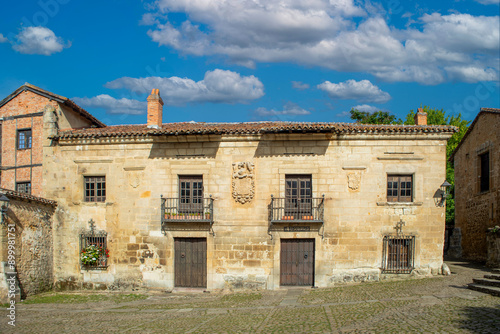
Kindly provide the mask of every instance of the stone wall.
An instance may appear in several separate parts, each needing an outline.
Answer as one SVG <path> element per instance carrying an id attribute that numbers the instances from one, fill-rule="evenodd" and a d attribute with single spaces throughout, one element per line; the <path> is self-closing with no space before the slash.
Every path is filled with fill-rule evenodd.
<path id="1" fill-rule="evenodd" d="M 329 134 L 271 134 L 273 135 L 173 136 L 154 139 L 141 137 L 66 140 L 44 147 L 46 162 L 43 184 L 48 197 L 56 199 L 59 204 L 54 230 L 55 281 L 61 286 L 80 287 L 85 283 L 104 284 L 111 287 L 130 286 L 143 286 L 168 290 L 174 288 L 174 239 L 190 237 L 207 238 L 207 289 L 276 289 L 280 287 L 280 239 L 313 238 L 315 245 L 314 285 L 324 287 L 347 281 L 379 280 L 382 260 L 383 235 L 394 233 L 397 221 L 404 220 L 403 233 L 416 235 L 415 266 L 421 274 L 438 274 L 442 265 L 445 225 L 444 208 L 437 205 L 439 197 L 436 192 L 445 178 L 445 152 L 447 135 L 432 134 L 398 135 L 348 135 L 336 137 Z M 287 223 L 270 226 L 268 210 L 272 196 L 285 197 L 285 177 L 290 174 L 312 174 L 313 198 L 325 195 L 324 224 L 300 224 L 310 226 L 310 231 L 286 231 Z M 171 224 L 163 232 L 161 228 L 161 197 L 178 197 L 178 175 L 203 175 L 204 195 L 214 197 L 214 226 L 191 224 Z M 96 220 L 97 228 L 108 232 L 109 266 L 105 271 L 86 271 L 79 267 L 79 233 L 88 228 L 87 221 Z M 252 199 L 243 203 L 233 197 L 233 165 L 247 161 L 254 165 L 254 193 Z M 414 198 L 412 203 L 387 203 L 387 174 L 412 174 L 414 182 Z M 83 198 L 83 176 L 106 176 L 106 203 L 88 203 Z"/>
<path id="2" fill-rule="evenodd" d="M 455 171 L 455 226 L 460 228 L 462 233 L 462 249 L 463 257 L 472 260 L 485 261 L 487 256 L 486 229 L 500 224 L 500 209 L 500 134 L 498 130 L 500 126 L 500 113 L 481 113 L 475 121 L 470 133 L 465 137 L 454 157 Z M 479 192 L 479 155 L 489 150 L 490 164 L 490 189 L 486 192 Z"/>
<path id="3" fill-rule="evenodd" d="M 9 244 L 14 246 L 17 277 L 21 294 L 21 298 L 52 289 L 53 283 L 53 236 L 52 221 L 54 210 L 54 203 L 45 203 L 30 199 L 18 196 L 11 191 L 7 195 L 10 199 L 10 205 L 7 214 L 6 225 L 1 225 L 0 254 L 2 264 L 8 264 L 8 249 Z M 3 298 L 8 295 L 2 291 L 0 294 Z M 11 239 L 12 235 L 15 235 L 15 239 Z M 15 240 L 15 244 L 11 241 Z"/>
<path id="4" fill-rule="evenodd" d="M 486 265 L 490 267 L 496 268 L 500 268 L 500 233 L 498 232 L 496 233 L 488 233 L 487 238 L 487 258 Z"/>

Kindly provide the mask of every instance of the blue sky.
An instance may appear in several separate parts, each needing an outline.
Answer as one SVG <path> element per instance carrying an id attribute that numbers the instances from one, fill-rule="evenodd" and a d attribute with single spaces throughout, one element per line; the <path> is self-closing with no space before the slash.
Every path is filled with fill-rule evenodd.
<path id="1" fill-rule="evenodd" d="M 410 0 L 355 1 L 351 0 L 166 0 L 152 1 L 126 0 L 88 1 L 66 0 L 26 0 L 21 2 L 10 1 L 3 4 L 0 14 L 0 99 L 4 97 L 26 82 L 72 99 L 107 124 L 142 124 L 146 122 L 146 98 L 151 89 L 158 88 L 164 101 L 164 122 L 198 121 L 211 122 L 236 122 L 261 120 L 349 122 L 348 111 L 353 107 L 366 111 L 385 110 L 403 118 L 411 110 L 426 105 L 472 120 L 481 107 L 500 108 L 499 76 L 500 64 L 499 0 L 414 1 Z"/>

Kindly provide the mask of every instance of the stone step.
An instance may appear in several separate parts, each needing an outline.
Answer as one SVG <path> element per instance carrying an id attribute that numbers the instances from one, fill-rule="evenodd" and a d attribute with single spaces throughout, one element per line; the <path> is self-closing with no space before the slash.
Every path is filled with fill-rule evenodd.
<path id="1" fill-rule="evenodd" d="M 490 294 L 491 295 L 500 297 L 500 288 L 491 286 L 487 286 L 478 284 L 468 284 L 468 287 L 469 289 L 481 292 Z"/>
<path id="2" fill-rule="evenodd" d="M 484 275 L 484 278 L 495 280 L 500 280 L 500 274 L 486 274 L 488 275 Z"/>
<path id="3" fill-rule="evenodd" d="M 496 273 L 500 273 L 500 268 L 494 268 L 493 267 L 492 272 Z"/>
<path id="4" fill-rule="evenodd" d="M 499 287 L 500 289 L 500 281 L 494 279 L 482 278 L 473 278 L 473 283 L 476 284 L 481 285 Z"/>

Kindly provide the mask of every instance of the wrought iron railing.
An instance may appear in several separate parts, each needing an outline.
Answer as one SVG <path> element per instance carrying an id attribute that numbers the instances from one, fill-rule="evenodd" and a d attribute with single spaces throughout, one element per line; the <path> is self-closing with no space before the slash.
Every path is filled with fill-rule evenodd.
<path id="1" fill-rule="evenodd" d="M 382 272 L 387 273 L 395 273 L 399 274 L 410 273 L 414 268 L 415 240 L 415 236 L 391 235 L 385 235 L 383 241 L 383 249 Z"/>
<path id="2" fill-rule="evenodd" d="M 181 198 L 162 198 L 161 210 L 162 214 L 162 223 L 187 222 L 204 222 L 212 224 L 214 219 L 213 210 L 213 198 L 201 198 L 191 201 Z"/>
<path id="3" fill-rule="evenodd" d="M 324 217 L 324 196 L 319 198 L 276 198 L 271 195 L 270 216 L 271 223 L 282 222 L 288 222 L 292 223 L 299 222 L 303 223 L 306 222 L 318 222 L 323 223 Z"/>

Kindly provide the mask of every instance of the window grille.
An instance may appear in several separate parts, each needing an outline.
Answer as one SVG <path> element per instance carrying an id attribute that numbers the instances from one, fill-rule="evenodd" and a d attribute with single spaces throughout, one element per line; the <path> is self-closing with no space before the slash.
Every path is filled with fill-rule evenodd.
<path id="1" fill-rule="evenodd" d="M 413 198 L 412 194 L 413 184 L 411 175 L 388 175 L 387 180 L 387 202 L 412 202 Z"/>
<path id="2" fill-rule="evenodd" d="M 32 146 L 32 133 L 31 129 L 24 129 L 22 130 L 18 130 L 17 133 L 17 139 L 18 149 L 30 149 Z"/>
<path id="3" fill-rule="evenodd" d="M 84 198 L 85 202 L 105 202 L 106 198 L 106 189 L 105 176 L 87 176 L 84 178 L 85 194 Z"/>
<path id="4" fill-rule="evenodd" d="M 414 268 L 415 238 L 415 236 L 391 236 L 384 236 L 383 243 L 383 256 L 382 271 L 385 273 L 395 273 L 399 274 L 410 273 Z"/>
<path id="5" fill-rule="evenodd" d="M 22 193 L 31 194 L 31 182 L 18 182 L 20 183 L 16 183 L 16 191 Z"/>
<path id="6" fill-rule="evenodd" d="M 101 231 L 96 231 L 94 228 L 94 223 L 92 219 L 89 223 L 91 227 L 90 231 L 83 232 L 80 236 L 80 264 L 83 269 L 94 269 L 99 270 L 106 269 L 108 265 L 107 260 L 109 256 L 107 246 L 107 232 Z M 93 257 L 96 253 L 96 249 L 98 256 Z"/>

